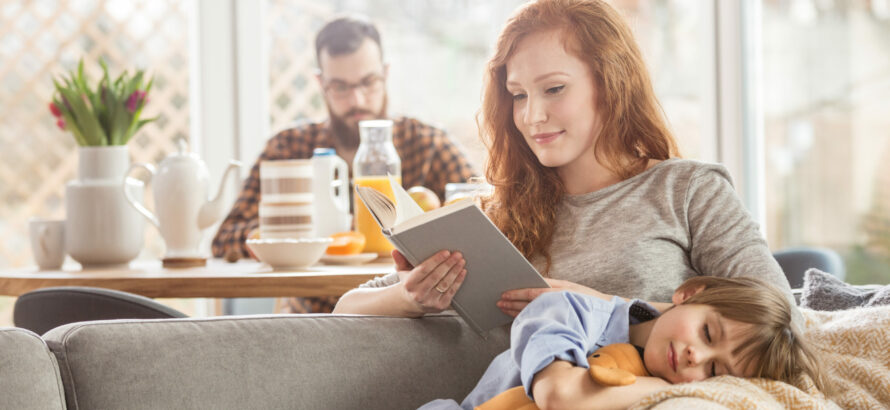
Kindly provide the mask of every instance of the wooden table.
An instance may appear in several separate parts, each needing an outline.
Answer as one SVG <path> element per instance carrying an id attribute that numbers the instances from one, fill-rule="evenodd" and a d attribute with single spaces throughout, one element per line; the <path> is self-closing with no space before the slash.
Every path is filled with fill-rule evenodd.
<path id="1" fill-rule="evenodd" d="M 296 271 L 274 271 L 266 265 L 253 261 L 241 261 L 237 263 L 228 263 L 221 260 L 210 260 L 206 267 L 178 269 L 163 268 L 160 261 L 137 261 L 124 268 L 80 270 L 78 265 L 64 267 L 57 271 L 39 271 L 35 268 L 9 269 L 0 270 L 0 296 L 18 296 L 35 289 L 58 286 L 87 286 L 121 290 L 153 298 L 223 298 L 246 297 L 290 297 L 338 296 L 368 280 L 394 271 L 393 262 L 341 266 L 317 265 Z"/>

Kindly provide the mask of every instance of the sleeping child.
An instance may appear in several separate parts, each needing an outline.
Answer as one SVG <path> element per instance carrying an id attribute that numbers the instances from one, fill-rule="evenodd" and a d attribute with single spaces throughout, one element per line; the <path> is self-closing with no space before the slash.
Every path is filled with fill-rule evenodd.
<path id="1" fill-rule="evenodd" d="M 697 381 L 716 376 L 760 377 L 789 382 L 801 374 L 808 374 L 820 390 L 824 387 L 821 372 L 812 351 L 791 324 L 793 306 L 782 292 L 757 279 L 702 276 L 688 279 L 676 290 L 672 298 L 673 305 L 661 314 L 647 303 L 635 300 L 629 302 L 617 297 L 607 301 L 593 296 L 567 292 L 550 292 L 539 296 L 516 317 L 511 330 L 511 348 L 494 359 L 476 386 L 459 406 L 454 400 L 438 400 L 425 404 L 422 409 L 472 409 L 513 387 L 522 386 L 528 399 L 540 408 L 625 408 L 647 395 L 671 384 Z M 603 386 L 594 381 L 588 372 L 588 356 L 597 349 L 614 343 L 630 343 L 636 347 L 649 376 L 637 377 L 633 384 L 622 386 Z"/>

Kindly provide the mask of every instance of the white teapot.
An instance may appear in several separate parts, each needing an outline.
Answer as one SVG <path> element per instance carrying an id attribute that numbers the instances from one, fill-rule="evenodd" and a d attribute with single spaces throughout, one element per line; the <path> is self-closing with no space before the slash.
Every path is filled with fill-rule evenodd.
<path id="1" fill-rule="evenodd" d="M 156 216 L 138 201 L 134 200 L 128 190 L 124 190 L 127 201 L 141 214 L 157 227 L 165 243 L 166 248 L 164 259 L 179 258 L 205 258 L 206 254 L 200 250 L 203 230 L 212 225 L 221 218 L 226 210 L 223 206 L 221 193 L 232 170 L 240 169 L 241 162 L 232 160 L 225 171 L 214 199 L 208 199 L 209 173 L 205 163 L 195 153 L 187 152 L 184 139 L 178 139 L 179 151 L 168 156 L 159 164 L 157 170 L 151 164 L 141 163 L 133 164 L 124 176 L 124 181 L 134 169 L 141 168 L 150 173 L 151 177 L 148 183 L 152 185 Z"/>

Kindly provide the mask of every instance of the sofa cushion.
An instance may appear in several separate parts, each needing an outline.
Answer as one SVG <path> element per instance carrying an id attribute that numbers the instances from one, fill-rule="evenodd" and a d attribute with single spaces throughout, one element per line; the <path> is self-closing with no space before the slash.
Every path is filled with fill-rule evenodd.
<path id="1" fill-rule="evenodd" d="M 890 305 L 890 285 L 851 285 L 837 278 L 831 274 L 813 268 L 805 271 L 804 284 L 800 305 L 805 308 L 824 311 L 832 311 L 850 309 L 862 306 L 866 307 L 871 306 Z"/>
<path id="2" fill-rule="evenodd" d="M 33 332 L 18 328 L 0 328 L 0 399 L 0 407 L 12 409 L 65 409 L 65 398 L 58 368 L 55 358 L 41 338 Z"/>
<path id="3" fill-rule="evenodd" d="M 144 409 L 168 408 L 191 409 L 197 408 L 330 409 L 353 408 L 376 409 L 414 408 L 434 398 L 453 398 L 459 401 L 471 390 L 494 356 L 509 346 L 507 329 L 494 330 L 484 339 L 477 335 L 456 315 L 438 315 L 414 319 L 344 315 L 315 315 L 238 316 L 200 319 L 124 320 L 74 323 L 53 329 L 43 336 L 58 358 L 69 406 L 73 409 L 115 408 Z"/>

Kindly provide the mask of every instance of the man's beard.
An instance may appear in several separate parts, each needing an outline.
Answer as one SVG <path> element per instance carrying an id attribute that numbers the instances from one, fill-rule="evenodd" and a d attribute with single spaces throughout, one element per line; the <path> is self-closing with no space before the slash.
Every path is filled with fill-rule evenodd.
<path id="1" fill-rule="evenodd" d="M 335 114 L 328 103 L 325 100 L 330 118 L 332 134 L 340 145 L 346 147 L 358 147 L 360 140 L 360 135 L 358 122 L 352 123 L 346 119 L 351 116 L 361 114 L 369 115 L 375 119 L 382 119 L 386 116 L 388 101 L 388 96 L 384 95 L 383 103 L 379 113 L 374 113 L 370 111 L 359 108 L 355 108 L 349 111 L 342 117 Z"/>

